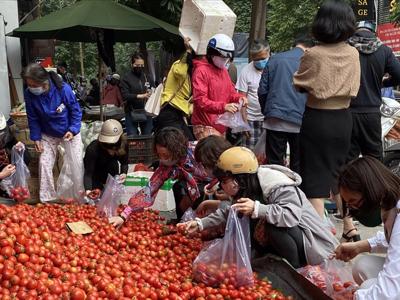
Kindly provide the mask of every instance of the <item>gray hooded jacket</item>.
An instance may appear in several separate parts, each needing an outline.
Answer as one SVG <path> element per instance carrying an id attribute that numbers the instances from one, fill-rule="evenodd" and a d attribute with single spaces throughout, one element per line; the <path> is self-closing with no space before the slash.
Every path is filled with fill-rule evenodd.
<path id="1" fill-rule="evenodd" d="M 298 187 L 301 183 L 301 177 L 296 173 L 287 168 L 277 165 L 264 165 L 259 167 L 258 172 L 258 177 L 263 193 L 263 203 L 256 203 L 254 212 L 251 218 L 265 218 L 267 222 L 278 227 L 289 227 L 299 226 L 303 233 L 303 238 L 306 258 L 308 264 L 316 265 L 321 263 L 333 253 L 338 243 L 337 239 L 331 233 L 305 195 Z M 229 205 L 218 209 L 216 212 L 202 219 L 197 219 L 201 229 L 205 229 L 226 222 L 229 211 Z"/>

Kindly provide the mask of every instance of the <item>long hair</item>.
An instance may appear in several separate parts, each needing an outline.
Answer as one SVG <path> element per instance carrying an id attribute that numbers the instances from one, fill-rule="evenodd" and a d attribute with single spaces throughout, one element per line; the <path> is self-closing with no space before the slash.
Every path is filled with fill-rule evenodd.
<path id="1" fill-rule="evenodd" d="M 52 71 L 47 72 L 42 66 L 36 63 L 30 63 L 29 65 L 25 67 L 21 74 L 21 77 L 25 80 L 30 79 L 37 83 L 42 84 L 43 84 L 50 81 L 51 80 L 58 90 L 62 89 L 63 83 L 63 81 L 58 74 Z"/>
<path id="2" fill-rule="evenodd" d="M 373 157 L 366 156 L 356 159 L 347 164 L 340 174 L 338 182 L 340 188 L 344 188 L 350 191 L 357 192 L 362 195 L 362 210 L 369 211 L 380 207 L 385 210 L 389 210 L 395 207 L 400 197 L 400 177 L 396 176 L 379 161 Z"/>

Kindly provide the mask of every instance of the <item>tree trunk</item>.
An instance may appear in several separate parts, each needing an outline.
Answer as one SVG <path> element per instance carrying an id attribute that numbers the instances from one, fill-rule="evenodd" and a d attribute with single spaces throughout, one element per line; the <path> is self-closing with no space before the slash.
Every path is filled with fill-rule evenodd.
<path id="1" fill-rule="evenodd" d="M 267 0 L 252 0 L 251 26 L 249 40 L 249 50 L 255 38 L 256 39 L 265 39 L 266 37 L 266 14 Z"/>

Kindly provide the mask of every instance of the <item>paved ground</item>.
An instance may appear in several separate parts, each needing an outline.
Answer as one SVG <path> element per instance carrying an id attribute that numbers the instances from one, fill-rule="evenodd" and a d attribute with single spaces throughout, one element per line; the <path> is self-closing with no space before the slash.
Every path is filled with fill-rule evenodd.
<path id="1" fill-rule="evenodd" d="M 356 222 L 356 226 L 361 235 L 361 239 L 365 239 L 369 238 L 373 236 L 379 231 L 383 231 L 383 225 L 371 228 L 370 227 L 366 227 Z M 339 221 L 334 218 L 333 215 L 329 215 L 330 219 L 335 226 L 337 232 L 336 236 L 339 240 L 341 236 L 343 232 L 343 225 L 342 221 Z"/>

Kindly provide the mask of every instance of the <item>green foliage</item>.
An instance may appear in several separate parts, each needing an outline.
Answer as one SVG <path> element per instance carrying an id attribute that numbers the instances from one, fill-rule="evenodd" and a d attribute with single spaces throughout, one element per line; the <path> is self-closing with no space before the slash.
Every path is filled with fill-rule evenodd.
<path id="1" fill-rule="evenodd" d="M 237 32 L 250 32 L 251 20 L 251 0 L 224 0 L 224 1 L 232 10 L 237 16 L 237 18 L 235 30 Z"/>
<path id="2" fill-rule="evenodd" d="M 268 0 L 267 29 L 270 43 L 273 51 L 284 51 L 289 49 L 297 32 L 305 27 L 310 26 L 317 10 L 319 6 L 323 1 L 319 0 L 304 0 L 300 2 L 296 0 L 288 0 L 284 1 L 278 0 Z"/>
<path id="3" fill-rule="evenodd" d="M 396 24 L 398 26 L 400 26 L 400 7 L 399 3 L 397 3 L 394 10 L 392 12 L 390 18 L 390 20 Z"/>

